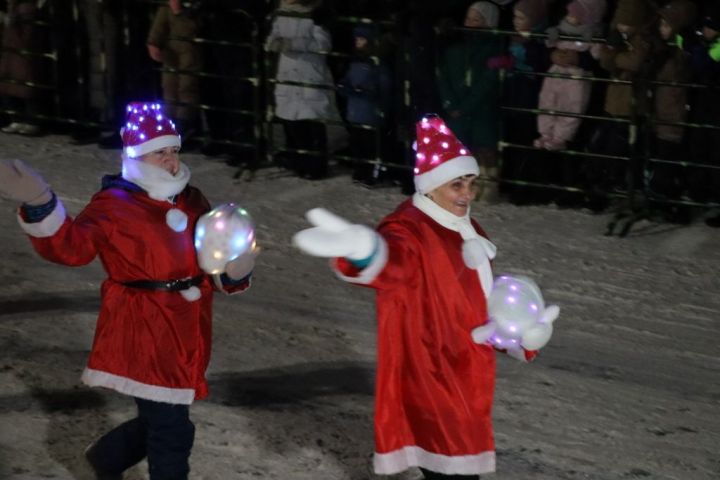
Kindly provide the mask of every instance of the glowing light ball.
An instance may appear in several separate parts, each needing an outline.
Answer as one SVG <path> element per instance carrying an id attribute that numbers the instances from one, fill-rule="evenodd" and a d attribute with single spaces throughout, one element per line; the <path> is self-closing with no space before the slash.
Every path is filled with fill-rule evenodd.
<path id="1" fill-rule="evenodd" d="M 523 347 L 529 350 L 535 350 L 541 348 L 549 341 L 553 331 L 552 322 L 558 317 L 560 307 L 554 306 L 545 307 L 543 296 L 537 284 L 529 277 L 504 275 L 495 279 L 492 291 L 488 300 L 488 308 L 489 320 L 487 324 L 472 330 L 473 340 L 477 343 L 489 342 L 497 348 L 512 349 Z"/>
<path id="2" fill-rule="evenodd" d="M 218 206 L 200 217 L 195 228 L 195 247 L 200 268 L 208 274 L 219 274 L 223 273 L 228 262 L 235 259 L 244 253 L 255 248 L 255 229 L 252 219 L 246 210 L 232 203 Z"/>

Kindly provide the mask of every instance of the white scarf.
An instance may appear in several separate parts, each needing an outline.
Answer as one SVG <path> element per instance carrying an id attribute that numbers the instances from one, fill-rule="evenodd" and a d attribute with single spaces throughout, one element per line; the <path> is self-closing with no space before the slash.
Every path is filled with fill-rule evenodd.
<path id="1" fill-rule="evenodd" d="M 462 217 L 457 216 L 446 210 L 427 197 L 416 192 L 412 198 L 413 205 L 442 226 L 452 231 L 459 232 L 464 241 L 462 254 L 465 265 L 477 271 L 484 294 L 488 298 L 492 289 L 493 277 L 490 262 L 496 255 L 496 245 L 477 233 L 470 220 L 469 211 Z"/>
<path id="2" fill-rule="evenodd" d="M 171 201 L 172 197 L 182 192 L 188 183 L 190 178 L 190 170 L 184 163 L 180 162 L 180 168 L 177 174 L 173 175 L 162 168 L 146 163 L 141 160 L 123 156 L 122 177 L 126 180 L 136 184 L 145 190 L 152 199 L 159 200 L 166 200 Z"/>

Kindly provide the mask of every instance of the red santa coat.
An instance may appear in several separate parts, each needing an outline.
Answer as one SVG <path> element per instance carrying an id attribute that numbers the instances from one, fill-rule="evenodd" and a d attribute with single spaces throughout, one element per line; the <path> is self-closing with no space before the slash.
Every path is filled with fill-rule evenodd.
<path id="1" fill-rule="evenodd" d="M 92 350 L 81 380 L 88 385 L 107 387 L 128 395 L 172 404 L 187 404 L 207 396 L 208 390 L 205 373 L 210 358 L 212 302 L 213 285 L 207 275 L 198 287 L 202 293 L 197 301 L 188 301 L 180 293 L 126 287 L 121 283 L 138 280 L 164 280 L 183 279 L 203 274 L 196 261 L 193 232 L 198 217 L 211 208 L 200 190 L 188 186 L 176 198 L 175 204 L 150 198 L 145 192 L 111 188 L 100 191 L 74 220 L 67 216 L 61 204 L 41 223 L 21 223 L 39 254 L 50 261 L 71 266 L 86 265 L 98 255 L 108 276 L 101 288 L 102 300 Z M 180 232 L 174 231 L 165 220 L 170 209 L 177 209 L 187 215 L 187 228 Z"/>
<path id="2" fill-rule="evenodd" d="M 375 412 L 375 471 L 379 474 L 395 474 L 415 465 L 445 474 L 480 474 L 495 471 L 495 456 L 491 420 L 491 413 L 495 376 L 495 353 L 491 346 L 474 344 L 471 337 L 472 329 L 487 322 L 486 300 L 476 271 L 468 268 L 463 261 L 461 235 L 442 226 L 416 208 L 409 199 L 377 227 L 382 240 L 373 262 L 361 271 L 343 259 L 336 260 L 335 267 L 340 277 L 347 281 L 375 288 L 377 292 L 378 342 Z M 476 231 L 485 236 L 477 224 L 473 222 Z"/>

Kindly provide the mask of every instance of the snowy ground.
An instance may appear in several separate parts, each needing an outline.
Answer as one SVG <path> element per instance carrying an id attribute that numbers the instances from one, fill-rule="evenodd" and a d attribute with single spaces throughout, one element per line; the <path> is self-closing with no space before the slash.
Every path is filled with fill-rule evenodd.
<path id="1" fill-rule="evenodd" d="M 539 281 L 547 300 L 563 307 L 553 340 L 534 364 L 524 365 L 500 357 L 494 417 L 498 454 L 497 480 L 593 479 L 706 480 L 720 479 L 720 361 L 715 353 L 720 331 L 720 231 L 698 224 L 683 228 L 642 222 L 624 239 L 601 235 L 610 217 L 549 207 L 475 206 L 473 213 L 500 248 L 495 272 L 524 272 Z M 373 224 L 403 199 L 395 187 L 370 191 L 352 184 L 346 174 L 319 183 L 293 178 L 275 169 L 261 170 L 253 182 L 233 181 L 234 170 L 220 160 L 188 154 L 183 157 L 193 170 L 193 180 L 215 204 L 234 200 L 247 208 L 258 222 L 258 238 L 263 250 L 252 289 L 243 296 L 216 296 L 214 354 L 210 372 L 211 397 L 191 409 L 198 430 L 192 460 L 192 479 L 361 480 L 375 478 L 370 471 L 375 330 L 372 292 L 338 282 L 323 260 L 301 256 L 289 243 L 293 233 L 306 225 L 302 213 L 313 206 L 326 206 L 353 220 Z M 81 450 L 98 435 L 133 415 L 132 403 L 116 393 L 83 387 L 78 380 L 90 347 L 103 273 L 98 263 L 75 269 L 40 261 L 15 222 L 12 203 L 0 201 L 0 479 L 90 479 Z M 98 187 L 101 174 L 118 171 L 118 153 L 70 145 L 66 137 L 30 139 L 0 134 L 0 158 L 22 157 L 45 174 L 71 213 L 77 213 Z M 147 478 L 144 464 L 125 476 L 135 480 Z M 406 480 L 419 478 L 415 471 L 390 478 Z"/>

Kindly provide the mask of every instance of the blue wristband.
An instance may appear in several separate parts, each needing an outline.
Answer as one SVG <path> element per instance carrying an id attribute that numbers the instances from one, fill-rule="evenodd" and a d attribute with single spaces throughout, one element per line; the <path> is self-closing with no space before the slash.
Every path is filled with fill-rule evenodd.
<path id="1" fill-rule="evenodd" d="M 367 257 L 363 259 L 358 260 L 352 259 L 347 259 L 352 265 L 361 270 L 365 269 L 365 268 L 371 264 L 375 256 L 377 255 L 379 247 L 379 242 L 376 237 L 374 247 L 372 253 Z"/>
<path id="2" fill-rule="evenodd" d="M 57 205 L 57 195 L 52 191 L 52 197 L 47 203 L 40 205 L 31 205 L 23 204 L 21 207 L 23 219 L 28 223 L 39 223 L 52 213 L 55 209 Z"/>

